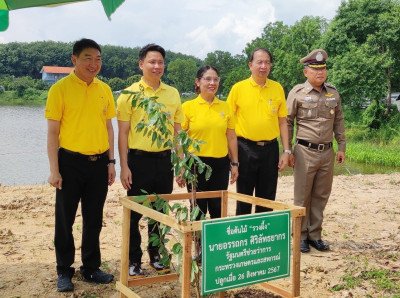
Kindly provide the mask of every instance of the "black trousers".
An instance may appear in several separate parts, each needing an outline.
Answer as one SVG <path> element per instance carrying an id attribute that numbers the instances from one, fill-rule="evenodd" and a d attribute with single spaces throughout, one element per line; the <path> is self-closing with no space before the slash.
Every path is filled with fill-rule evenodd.
<path id="1" fill-rule="evenodd" d="M 198 181 L 196 191 L 201 192 L 208 191 L 221 190 L 225 190 L 228 188 L 229 178 L 229 160 L 228 156 L 222 158 L 204 157 L 200 157 L 201 160 L 212 168 L 212 174 L 208 182 L 205 178 L 205 170 L 202 174 L 198 174 Z M 202 213 L 207 214 L 208 209 L 211 218 L 221 218 L 221 198 L 208 198 L 206 199 L 201 199 L 195 200 L 200 209 Z M 192 185 L 188 183 L 187 188 L 188 192 L 192 192 Z M 197 220 L 199 220 L 202 214 L 198 214 Z"/>
<path id="2" fill-rule="evenodd" d="M 279 151 L 279 146 L 277 141 L 261 146 L 258 145 L 254 142 L 247 142 L 238 137 L 238 157 L 240 165 L 239 168 L 239 176 L 237 182 L 236 181 L 237 192 L 252 196 L 255 192 L 255 196 L 271 200 L 275 200 L 276 194 L 278 175 Z M 248 203 L 238 202 L 237 205 L 236 215 L 250 214 L 252 205 Z M 260 206 L 256 206 L 255 211 L 256 213 L 268 211 L 271 211 L 272 209 Z"/>
<path id="3" fill-rule="evenodd" d="M 132 174 L 132 182 L 131 189 L 127 192 L 128 196 L 144 195 L 141 190 L 145 190 L 150 194 L 168 194 L 172 193 L 173 187 L 173 177 L 172 164 L 170 158 L 170 152 L 158 155 L 151 152 L 149 152 L 130 150 L 128 154 L 128 165 Z M 130 231 L 129 258 L 131 263 L 141 263 L 143 253 L 141 249 L 141 236 L 139 228 L 139 221 L 143 214 L 141 214 L 131 210 Z M 149 238 L 152 233 L 158 233 L 158 224 L 148 224 L 148 232 Z M 158 247 L 153 247 L 148 244 L 148 249 L 158 250 Z"/>
<path id="4" fill-rule="evenodd" d="M 81 272 L 86 275 L 98 269 L 101 264 L 101 259 L 99 237 L 102 227 L 103 213 L 103 209 L 108 190 L 108 155 L 105 154 L 95 161 L 90 161 L 82 156 L 72 155 L 61 150 L 58 152 L 59 162 L 59 168 L 62 179 L 62 189 L 56 189 L 55 224 L 55 236 L 54 240 L 57 264 L 57 274 L 64 273 L 72 277 L 75 270 L 71 267 L 74 262 L 75 254 L 75 248 L 72 228 L 74 223 L 79 202 L 81 202 L 81 210 L 83 222 L 82 231 L 81 257 L 82 261 Z"/>

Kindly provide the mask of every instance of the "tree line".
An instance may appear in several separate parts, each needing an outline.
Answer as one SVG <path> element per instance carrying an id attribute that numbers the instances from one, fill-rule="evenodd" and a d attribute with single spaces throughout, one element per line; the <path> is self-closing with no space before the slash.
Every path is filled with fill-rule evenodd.
<path id="1" fill-rule="evenodd" d="M 218 50 L 207 54 L 204 60 L 188 55 L 167 51 L 164 81 L 174 86 L 181 92 L 193 91 L 196 71 L 202 65 L 209 64 L 215 66 L 220 72 L 221 79 L 219 93 L 225 97 L 234 83 L 250 76 L 247 57 L 253 49 L 260 46 L 268 48 L 273 54 L 273 67 L 269 77 L 283 84 L 286 94 L 295 85 L 305 80 L 299 60 L 315 48 L 324 48 L 328 54 L 328 80 L 336 86 L 341 94 L 346 107 L 355 110 L 359 110 L 374 102 L 380 106 L 381 117 L 389 117 L 393 110 L 390 100 L 390 94 L 394 91 L 400 91 L 400 0 L 349 0 L 342 2 L 334 18 L 329 22 L 324 18 L 307 16 L 290 26 L 279 21 L 267 24 L 261 35 L 247 44 L 240 55 L 233 55 L 228 52 Z M 40 71 L 43 65 L 72 66 L 70 60 L 72 43 L 45 41 L 29 43 L 9 43 L 0 45 L 0 85 L 6 76 L 20 77 L 27 76 L 37 79 L 41 77 Z M 122 89 L 140 78 L 141 72 L 138 66 L 138 54 L 140 47 L 132 48 L 108 45 L 103 45 L 102 49 L 103 65 L 100 75 L 115 90 Z"/>

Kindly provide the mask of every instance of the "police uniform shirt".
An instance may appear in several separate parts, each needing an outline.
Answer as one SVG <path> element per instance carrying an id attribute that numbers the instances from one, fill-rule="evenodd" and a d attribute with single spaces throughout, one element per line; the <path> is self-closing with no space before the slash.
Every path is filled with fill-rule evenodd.
<path id="1" fill-rule="evenodd" d="M 314 89 L 307 80 L 305 83 L 297 85 L 290 91 L 287 101 L 288 117 L 289 140 L 292 140 L 294 127 L 294 118 L 296 118 L 297 131 L 296 132 L 296 138 L 305 140 L 312 143 L 319 144 L 332 142 L 333 137 L 333 132 L 338 145 L 338 151 L 346 151 L 344 122 L 341 104 L 341 99 L 339 94 L 335 87 L 326 83 L 323 84 L 321 92 Z"/>

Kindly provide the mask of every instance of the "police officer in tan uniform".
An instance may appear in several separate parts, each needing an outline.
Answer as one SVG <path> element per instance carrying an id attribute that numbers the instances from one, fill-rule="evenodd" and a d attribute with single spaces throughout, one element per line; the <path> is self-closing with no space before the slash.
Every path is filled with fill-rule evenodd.
<path id="1" fill-rule="evenodd" d="M 345 160 L 345 149 L 346 145 L 344 123 L 340 95 L 334 86 L 326 83 L 327 76 L 326 63 L 328 56 L 324 50 L 316 49 L 300 60 L 304 67 L 303 73 L 307 79 L 305 83 L 297 85 L 290 91 L 287 101 L 288 114 L 287 118 L 289 133 L 289 140 L 293 141 L 293 135 L 296 118 L 296 136 L 293 154 L 290 157 L 289 165 L 294 167 L 294 205 L 306 207 L 306 216 L 302 219 L 301 238 L 301 252 L 310 252 L 310 245 L 320 251 L 329 250 L 329 245 L 321 239 L 321 235 L 324 210 L 330 195 L 332 186 L 335 155 L 332 145 L 333 135 L 338 143 L 338 149 L 336 160 L 338 164 L 343 164 Z"/>

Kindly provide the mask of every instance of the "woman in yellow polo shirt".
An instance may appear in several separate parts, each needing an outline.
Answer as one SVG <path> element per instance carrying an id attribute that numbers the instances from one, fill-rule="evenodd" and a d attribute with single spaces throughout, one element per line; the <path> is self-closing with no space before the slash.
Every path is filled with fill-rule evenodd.
<path id="1" fill-rule="evenodd" d="M 220 80 L 218 70 L 211 66 L 203 66 L 198 70 L 195 82 L 195 90 L 198 95 L 195 99 L 185 102 L 182 106 L 184 117 L 182 128 L 188 132 L 189 137 L 196 139 L 206 141 L 200 147 L 200 151 L 196 153 L 204 163 L 208 164 L 212 169 L 212 176 L 207 182 L 205 178 L 205 173 L 198 175 L 198 183 L 195 191 L 227 190 L 229 181 L 229 170 L 231 170 L 231 178 L 230 183 L 234 183 L 237 179 L 238 175 L 238 158 L 237 139 L 234 124 L 234 120 L 227 103 L 216 98 L 215 95 L 218 89 Z M 210 198 L 208 199 L 198 199 L 197 203 L 201 211 L 205 214 L 209 211 L 211 218 L 219 218 L 221 215 L 221 198 Z M 188 184 L 187 186 L 189 193 L 192 189 L 192 185 Z M 179 185 L 183 185 L 177 178 Z"/>

